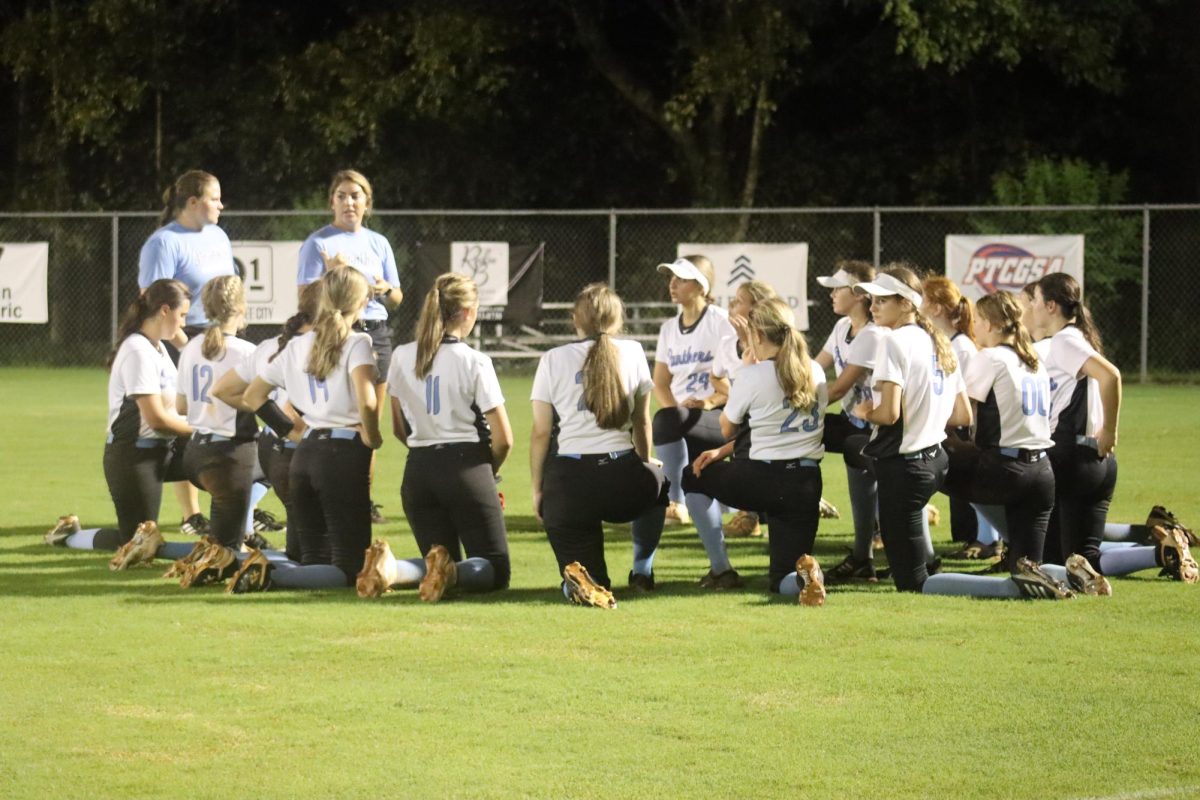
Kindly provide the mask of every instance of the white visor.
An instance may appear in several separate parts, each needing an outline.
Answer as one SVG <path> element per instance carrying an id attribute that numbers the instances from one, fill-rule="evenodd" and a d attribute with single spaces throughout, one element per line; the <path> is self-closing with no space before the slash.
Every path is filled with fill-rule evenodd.
<path id="1" fill-rule="evenodd" d="M 896 295 L 907 299 L 919 308 L 923 300 L 921 293 L 911 288 L 906 284 L 898 279 L 888 274 L 880 273 L 872 282 L 861 282 L 854 284 L 854 288 L 862 290 L 874 296 L 887 296 Z"/>
<path id="2" fill-rule="evenodd" d="M 822 286 L 828 288 L 841 288 L 854 286 L 856 282 L 855 278 L 844 270 L 839 269 L 831 276 L 820 276 L 816 277 L 816 281 Z"/>
<path id="3" fill-rule="evenodd" d="M 704 294 L 708 295 L 710 288 L 708 280 L 700 270 L 690 261 L 684 258 L 679 258 L 673 262 L 659 264 L 657 268 L 659 272 L 670 271 L 681 279 L 697 281 L 701 286 Z"/>

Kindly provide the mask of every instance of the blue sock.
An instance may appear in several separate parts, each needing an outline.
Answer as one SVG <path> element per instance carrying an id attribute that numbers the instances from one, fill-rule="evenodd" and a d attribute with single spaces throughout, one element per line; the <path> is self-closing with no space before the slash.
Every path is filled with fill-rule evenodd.
<path id="1" fill-rule="evenodd" d="M 1149 530 L 1145 525 L 1115 524 L 1105 524 L 1103 536 L 1106 541 L 1122 542 L 1129 541 L 1135 542 L 1145 541 L 1149 536 Z"/>
<path id="2" fill-rule="evenodd" d="M 699 534 L 710 563 L 710 568 L 716 576 L 732 569 L 726 550 L 723 532 L 719 503 L 708 496 L 696 493 L 686 493 L 685 498 L 686 505 Z"/>
<path id="3" fill-rule="evenodd" d="M 1135 546 L 1102 550 L 1100 554 L 1100 573 L 1110 576 L 1126 575 L 1143 570 L 1159 567 L 1156 557 L 1156 547 L 1150 546 Z"/>
<path id="4" fill-rule="evenodd" d="M 681 486 L 683 470 L 686 465 L 688 453 L 686 443 L 682 440 L 655 446 L 656 455 L 663 463 L 663 471 L 670 483 L 669 499 L 673 502 L 684 502 L 684 493 Z"/>
<path id="5" fill-rule="evenodd" d="M 641 575 L 653 575 L 653 561 L 660 541 L 664 523 L 665 508 L 657 505 L 649 509 L 632 522 L 632 535 L 633 557 L 632 572 Z"/>
<path id="6" fill-rule="evenodd" d="M 853 556 L 860 561 L 872 558 L 872 541 L 874 536 L 877 504 L 877 485 L 874 477 L 868 470 L 847 467 L 847 479 L 854 530 Z"/>
<path id="7" fill-rule="evenodd" d="M 924 508 L 921 514 L 923 537 L 924 535 L 925 554 L 926 564 L 931 563 L 937 558 L 936 553 L 933 547 L 930 529 L 928 513 Z"/>
<path id="8" fill-rule="evenodd" d="M 426 574 L 426 566 L 423 558 L 413 558 L 411 559 L 395 559 L 397 579 L 395 586 L 416 586 Z"/>
<path id="9" fill-rule="evenodd" d="M 311 589 L 344 588 L 351 585 L 345 573 L 340 569 L 332 565 L 309 565 L 286 569 L 275 570 L 272 574 L 272 584 L 278 588 Z"/>
<path id="10" fill-rule="evenodd" d="M 980 523 L 982 533 L 982 525 L 985 523 L 996 532 L 998 536 L 1008 542 L 1007 520 L 1005 509 L 1003 505 L 989 505 L 972 503 Z"/>
<path id="11" fill-rule="evenodd" d="M 247 534 L 253 531 L 253 513 L 260 501 L 265 497 L 269 490 L 267 486 L 262 483 L 256 482 L 251 485 L 250 503 L 245 524 L 244 530 Z"/>
<path id="12" fill-rule="evenodd" d="M 977 520 L 977 533 L 976 540 L 982 544 L 987 545 L 995 543 L 999 538 L 999 533 L 977 509 L 973 509 Z"/>
<path id="13" fill-rule="evenodd" d="M 93 550 L 94 538 L 100 529 L 83 529 L 69 536 L 65 541 L 65 546 L 72 549 L 89 550 Z"/>
<path id="14" fill-rule="evenodd" d="M 1099 546 L 1101 553 L 1110 550 L 1129 548 L 1139 546 L 1136 542 L 1128 541 L 1102 541 Z"/>
<path id="15" fill-rule="evenodd" d="M 1022 596 L 1016 584 L 1009 577 L 953 573 L 940 573 L 928 577 L 922 588 L 922 594 L 950 596 L 960 596 L 986 598 L 1005 598 L 1018 599 Z"/>
<path id="16" fill-rule="evenodd" d="M 797 572 L 792 572 L 783 578 L 779 586 L 778 590 L 781 595 L 790 596 L 798 596 L 803 588 L 804 582 Z"/>
<path id="17" fill-rule="evenodd" d="M 195 542 L 165 542 L 159 548 L 155 554 L 155 558 L 177 560 L 186 556 L 192 552 Z"/>

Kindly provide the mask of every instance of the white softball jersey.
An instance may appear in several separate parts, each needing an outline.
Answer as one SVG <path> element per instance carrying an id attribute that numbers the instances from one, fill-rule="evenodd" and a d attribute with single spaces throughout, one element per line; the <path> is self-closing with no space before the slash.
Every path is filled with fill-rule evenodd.
<path id="1" fill-rule="evenodd" d="M 723 339 L 736 333 L 728 320 L 727 311 L 710 303 L 705 308 L 700 317 L 692 326 L 684 327 L 682 313 L 664 323 L 659 331 L 654 361 L 666 364 L 672 376 L 671 393 L 678 403 L 690 398 L 702 400 L 713 394 L 710 377 L 714 360 Z"/>
<path id="2" fill-rule="evenodd" d="M 1043 450 L 1051 446 L 1049 417 L 1050 399 L 1049 377 L 1044 364 L 1040 362 L 1036 371 L 1029 371 L 1011 347 L 1003 345 L 979 350 L 971 359 L 963 374 L 968 396 L 979 403 L 977 417 L 975 442 L 981 447 L 998 447 L 1034 450 Z"/>
<path id="3" fill-rule="evenodd" d="M 278 340 L 275 336 L 259 343 L 249 358 L 240 361 L 233 367 L 239 377 L 248 384 L 256 377 L 263 374 L 267 364 L 271 358 L 278 350 Z M 277 387 L 270 393 L 270 399 L 282 406 L 288 399 L 286 390 L 281 387 Z"/>
<path id="4" fill-rule="evenodd" d="M 410 448 L 453 443 L 472 443 L 490 440 L 490 433 L 483 415 L 504 404 L 504 397 L 491 359 L 458 339 L 448 336 L 438 348 L 428 374 L 422 378 L 416 377 L 417 342 L 406 344 L 395 350 L 388 371 L 388 393 L 400 401 L 411 430 L 407 441 Z"/>
<path id="5" fill-rule="evenodd" d="M 142 420 L 136 401 L 137 396 L 159 394 L 168 413 L 174 413 L 177 370 L 162 344 L 156 346 L 143 334 L 135 333 L 126 337 L 120 346 L 111 369 L 108 385 L 108 410 L 107 431 L 115 441 L 132 441 L 138 438 L 172 439 L 174 434 L 157 432 Z"/>
<path id="6" fill-rule="evenodd" d="M 1048 337 L 1034 342 L 1034 349 L 1038 356 L 1039 362 L 1046 366 L 1048 362 L 1050 354 L 1051 341 Z"/>
<path id="7" fill-rule="evenodd" d="M 267 364 L 261 376 L 266 382 L 285 389 L 294 407 L 301 412 L 305 424 L 311 428 L 353 427 L 361 423 L 356 395 L 350 380 L 350 373 L 359 366 L 375 366 L 371 338 L 367 333 L 351 332 L 343 345 L 337 365 L 323 382 L 305 371 L 315 340 L 315 332 L 311 331 L 291 340 L 276 359 Z"/>
<path id="8" fill-rule="evenodd" d="M 892 382 L 901 390 L 901 415 L 895 424 L 876 427 L 866 453 L 876 457 L 915 453 L 941 443 L 946 437 L 945 428 L 952 413 L 956 397 L 963 389 L 961 369 L 946 375 L 937 364 L 933 338 L 914 323 L 896 329 L 882 339 L 876 356 L 873 376 L 876 401 L 881 395 L 880 383 Z"/>
<path id="9" fill-rule="evenodd" d="M 854 417 L 853 409 L 863 401 L 872 399 L 872 374 L 880 339 L 887 335 L 887 330 L 869 322 L 855 334 L 851 334 L 852 322 L 849 317 L 840 317 L 822 349 L 832 357 L 836 376 L 840 376 L 847 365 L 853 365 L 866 369 L 865 373 L 846 394 L 842 400 L 842 407 L 847 416 Z"/>
<path id="10" fill-rule="evenodd" d="M 203 434 L 216 434 L 227 437 L 252 438 L 258 429 L 253 416 L 228 405 L 212 395 L 212 389 L 224 374 L 250 358 L 255 349 L 252 343 L 230 334 L 224 336 L 225 352 L 216 360 L 207 359 L 202 352 L 204 335 L 193 337 L 180 352 L 177 382 L 177 394 L 183 395 L 187 402 L 187 420 L 194 430 Z"/>
<path id="11" fill-rule="evenodd" d="M 1103 426 L 1103 410 L 1098 383 L 1095 379 L 1083 377 L 1080 371 L 1088 359 L 1099 354 L 1077 327 L 1070 324 L 1051 337 L 1049 354 L 1046 360 L 1051 392 L 1050 426 L 1055 438 L 1060 440 L 1076 436 L 1095 437 Z"/>
<path id="12" fill-rule="evenodd" d="M 810 409 L 796 409 L 786 400 L 776 374 L 776 362 L 772 359 L 743 367 L 731 390 L 724 412 L 729 421 L 739 425 L 748 421 L 750 442 L 749 457 L 754 460 L 775 461 L 801 458 L 820 459 L 824 453 L 823 443 L 824 417 L 827 404 L 827 388 L 823 369 L 812 360 L 809 366 L 817 386 L 817 400 Z"/>
<path id="13" fill-rule="evenodd" d="M 733 381 L 739 369 L 744 365 L 741 357 L 738 352 L 738 336 L 734 334 L 722 338 L 715 352 L 711 372 L 714 377 L 722 378 Z"/>
<path id="14" fill-rule="evenodd" d="M 623 451 L 633 448 L 632 419 L 619 430 L 602 429 L 596 421 L 595 416 L 583 403 L 583 366 L 587 353 L 595 343 L 589 340 L 556 347 L 542 356 L 535 374 L 531 395 L 532 400 L 551 404 L 558 419 L 558 452 L 566 454 L 597 454 Z M 611 342 L 618 349 L 621 380 L 632 412 L 638 398 L 648 395 L 653 391 L 653 383 L 643 347 L 636 341 L 612 338 Z"/>
<path id="15" fill-rule="evenodd" d="M 958 362 L 959 369 L 963 371 L 962 374 L 965 375 L 965 368 L 972 358 L 979 350 L 976 344 L 966 335 L 962 333 L 955 333 L 950 340 L 952 350 Z"/>

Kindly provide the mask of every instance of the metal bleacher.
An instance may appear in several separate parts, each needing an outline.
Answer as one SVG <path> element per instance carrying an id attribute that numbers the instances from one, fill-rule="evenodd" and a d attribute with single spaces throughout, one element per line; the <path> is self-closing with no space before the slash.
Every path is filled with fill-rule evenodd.
<path id="1" fill-rule="evenodd" d="M 479 322 L 475 332 L 478 348 L 492 358 L 503 359 L 534 359 L 550 348 L 578 339 L 571 321 L 572 302 L 549 302 L 542 305 L 543 313 L 540 328 L 523 325 L 515 328 L 494 322 Z M 679 309 L 671 302 L 631 302 L 625 304 L 625 329 L 622 336 L 642 343 L 648 357 L 652 357 L 659 330 L 663 322 L 675 316 Z"/>

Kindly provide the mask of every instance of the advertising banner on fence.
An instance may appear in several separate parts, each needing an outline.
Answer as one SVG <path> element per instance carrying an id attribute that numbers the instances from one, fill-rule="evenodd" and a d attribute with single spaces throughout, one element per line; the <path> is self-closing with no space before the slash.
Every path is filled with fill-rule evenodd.
<path id="1" fill-rule="evenodd" d="M 1076 278 L 1082 287 L 1084 280 L 1084 235 L 1047 236 L 1043 235 L 960 235 L 946 237 L 945 252 L 945 275 L 958 284 L 963 294 L 973 300 L 996 291 L 1017 292 L 1026 285 L 1052 272 L 1065 272 Z"/>
<path id="2" fill-rule="evenodd" d="M 247 323 L 252 325 L 267 324 L 282 324 L 297 311 L 298 303 L 298 256 L 302 241 L 233 241 L 232 245 L 236 269 L 245 286 L 247 302 Z"/>
<path id="3" fill-rule="evenodd" d="M 808 330 L 807 277 L 808 243 L 766 244 L 744 243 L 738 244 L 684 243 L 677 246 L 677 257 L 693 254 L 704 254 L 712 262 L 715 274 L 715 286 L 711 289 L 717 303 L 726 309 L 738 285 L 755 279 L 767 282 L 789 303 L 795 313 L 797 329 Z"/>
<path id="4" fill-rule="evenodd" d="M 18 323 L 35 324 L 48 322 L 47 278 L 48 274 L 48 242 L 31 243 L 0 243 L 0 323 Z"/>
<path id="5" fill-rule="evenodd" d="M 472 278 L 478 288 L 481 318 L 488 318 L 481 310 L 500 308 L 507 305 L 509 284 L 509 242 L 451 242 L 450 270 Z"/>

